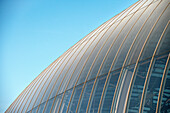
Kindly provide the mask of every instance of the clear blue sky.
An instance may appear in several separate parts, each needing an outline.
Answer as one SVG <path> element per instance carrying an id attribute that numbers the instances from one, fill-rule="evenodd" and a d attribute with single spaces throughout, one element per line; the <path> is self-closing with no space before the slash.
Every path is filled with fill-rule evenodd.
<path id="1" fill-rule="evenodd" d="M 137 1 L 138 0 L 0 0 L 0 113 L 5 111 L 14 100 L 35 77 L 49 65 L 69 48 L 86 35 L 90 32 L 109 19 L 117 14 Z"/>

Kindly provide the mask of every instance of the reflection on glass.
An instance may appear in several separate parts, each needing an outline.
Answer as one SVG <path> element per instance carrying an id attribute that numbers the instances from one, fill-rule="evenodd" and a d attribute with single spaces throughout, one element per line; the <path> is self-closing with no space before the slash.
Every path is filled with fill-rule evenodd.
<path id="1" fill-rule="evenodd" d="M 168 65 L 169 69 L 166 71 L 168 71 L 166 76 L 165 77 L 165 85 L 163 89 L 163 93 L 161 105 L 161 113 L 170 113 L 170 65 L 169 63 L 169 67 Z"/>
<path id="2" fill-rule="evenodd" d="M 72 98 L 71 103 L 69 107 L 69 111 L 67 112 L 71 113 L 74 113 L 76 110 L 79 99 L 82 89 L 83 85 L 84 84 L 80 85 L 76 87 Z"/>
<path id="3" fill-rule="evenodd" d="M 158 54 L 164 53 L 165 52 L 170 51 L 170 45 L 169 47 L 170 41 L 170 27 L 169 24 L 164 34 L 159 47 L 157 53 Z"/>
<path id="4" fill-rule="evenodd" d="M 134 77 L 134 81 L 133 79 L 134 83 L 132 85 L 131 90 L 131 94 L 128 96 L 130 97 L 129 104 L 128 113 L 135 113 L 139 112 L 139 109 L 141 97 L 143 90 L 143 88 L 144 84 L 148 69 L 150 62 L 150 58 L 148 61 L 142 62 L 139 63 Z"/>
<path id="5" fill-rule="evenodd" d="M 130 85 L 130 83 L 132 76 L 135 65 L 129 65 L 131 66 L 124 67 L 121 76 L 120 74 L 121 79 L 120 77 L 120 83 L 119 81 L 118 87 L 115 98 L 113 107 L 113 111 L 111 112 L 115 113 L 114 112 L 117 105 L 117 112 L 119 113 L 123 113 L 124 107 L 126 100 L 126 99 Z"/>
<path id="6" fill-rule="evenodd" d="M 31 113 L 36 113 L 36 111 L 38 107 L 38 106 L 34 108 L 33 107 L 32 112 L 30 109 Z"/>
<path id="7" fill-rule="evenodd" d="M 42 113 L 45 106 L 46 101 L 45 103 L 44 101 L 44 103 L 40 104 L 38 111 L 38 113 Z"/>
<path id="8" fill-rule="evenodd" d="M 158 100 L 159 90 L 162 78 L 162 77 L 164 70 L 165 65 L 167 60 L 167 55 L 165 56 L 163 56 L 159 58 L 156 58 L 154 65 L 152 67 L 152 72 L 150 74 L 150 79 L 146 94 L 144 108 L 144 112 L 151 113 L 152 113 L 156 112 L 157 100 Z"/>
<path id="9" fill-rule="evenodd" d="M 58 95 L 55 100 L 54 105 L 52 109 L 51 113 L 56 112 L 59 110 L 59 107 L 62 97 L 63 94 L 59 95 Z"/>
<path id="10" fill-rule="evenodd" d="M 45 113 L 50 112 L 53 102 L 54 98 L 53 98 L 49 100 L 48 100 L 46 108 L 43 109 L 45 109 Z"/>
<path id="11" fill-rule="evenodd" d="M 97 78 L 96 86 L 95 87 L 92 97 L 89 110 L 90 113 L 97 113 L 100 100 L 104 85 L 105 84 L 106 76 L 102 76 L 102 77 Z"/>
<path id="12" fill-rule="evenodd" d="M 91 92 L 93 86 L 94 80 L 94 79 L 91 81 L 87 82 L 82 96 L 80 103 L 79 109 L 79 113 L 85 113 L 86 111 L 87 106 Z"/>
<path id="13" fill-rule="evenodd" d="M 68 106 L 70 98 L 72 93 L 72 89 L 67 91 L 66 91 L 64 96 L 63 101 L 60 107 L 60 112 L 62 113 L 66 113 Z"/>
<path id="14" fill-rule="evenodd" d="M 120 70 L 117 72 L 111 72 L 110 75 L 106 88 L 103 100 L 101 111 L 103 113 L 110 113 L 111 105 L 112 105 L 112 101 L 114 94 L 115 89 L 117 84 L 117 82 L 119 75 Z M 108 74 L 104 75 L 107 76 L 107 75 Z"/>

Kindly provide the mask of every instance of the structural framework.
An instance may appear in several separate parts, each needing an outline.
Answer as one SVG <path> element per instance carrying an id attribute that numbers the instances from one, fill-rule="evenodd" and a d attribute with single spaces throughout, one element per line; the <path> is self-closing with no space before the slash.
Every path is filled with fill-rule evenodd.
<path id="1" fill-rule="evenodd" d="M 14 112 L 18 113 L 22 112 L 33 113 L 79 113 L 128 113 L 166 113 L 170 112 L 170 36 L 170 13 L 169 0 L 140 0 L 131 6 L 109 20 L 90 33 L 69 49 L 35 78 L 15 100 L 6 111 L 6 113 L 10 112 Z"/>

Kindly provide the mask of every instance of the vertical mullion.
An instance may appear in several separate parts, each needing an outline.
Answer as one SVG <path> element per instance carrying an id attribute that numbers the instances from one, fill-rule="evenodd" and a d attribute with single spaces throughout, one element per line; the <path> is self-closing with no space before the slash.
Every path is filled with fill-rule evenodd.
<path id="1" fill-rule="evenodd" d="M 70 78 L 68 83 L 67 84 L 66 88 L 63 94 L 59 107 L 58 112 L 60 111 L 60 108 L 62 104 L 64 97 L 65 93 L 70 82 L 71 78 L 73 74 L 72 74 Z M 82 49 L 80 50 L 78 54 L 75 58 L 74 61 L 75 61 L 77 56 L 79 55 L 82 50 L 88 43 L 90 41 L 89 39 L 87 43 L 86 41 L 86 43 Z M 71 66 L 70 66 L 68 70 L 69 70 Z M 66 75 L 68 71 L 67 71 L 65 75 Z M 79 62 L 81 60 L 80 58 Z M 97 33 L 97 32 L 96 31 L 96 33 Z M 82 56 L 83 56 L 83 55 L 82 54 Z M 78 63 L 77 62 L 77 64 L 78 64 Z M 73 73 L 74 73 L 74 72 L 73 71 Z"/>
<path id="2" fill-rule="evenodd" d="M 40 104 L 42 100 L 50 84 L 50 83 L 55 75 L 56 74 L 54 74 L 49 83 L 46 89 L 44 94 L 43 95 L 40 102 Z M 52 92 L 52 90 L 51 90 L 49 95 L 45 104 L 45 106 L 43 110 L 43 113 L 45 109 L 48 101 Z M 84 41 L 80 42 L 81 40 L 78 42 L 76 43 L 81 43 L 78 45 L 82 45 L 80 44 L 84 43 Z M 38 112 L 40 105 L 39 103 L 38 108 L 36 112 Z M 96 31 L 94 30 L 89 34 L 91 34 Z M 86 40 L 86 38 L 88 35 L 84 38 L 82 39 Z M 50 74 L 51 76 L 52 71 Z M 56 72 L 57 72 L 57 71 L 56 70 Z M 60 75 L 59 74 L 59 76 L 60 76 Z M 53 85 L 53 87 L 54 87 L 54 86 Z M 53 88 L 52 87 L 52 89 L 53 89 Z"/>
<path id="3" fill-rule="evenodd" d="M 53 101 L 53 103 L 50 111 L 50 113 L 54 105 L 55 100 L 57 96 L 58 95 L 56 95 Z M 49 95 L 50 96 L 52 92 L 53 88 L 52 89 Z M 46 108 L 44 108 L 43 113 L 45 109 Z M 54 88 L 54 85 L 53 86 Z M 46 103 L 47 105 L 47 102 Z"/>
<path id="4" fill-rule="evenodd" d="M 145 46 L 152 32 L 158 21 L 162 15 L 164 11 L 163 11 L 154 24 L 147 37 L 143 45 L 138 57 L 137 61 L 135 65 L 134 71 L 132 75 L 132 78 L 130 83 L 130 87 L 128 91 L 127 101 L 126 102 L 125 107 L 125 111 L 126 113 L 128 108 L 126 107 L 128 107 L 129 99 L 128 97 L 130 96 L 130 92 L 132 87 L 132 84 L 135 74 L 136 71 L 138 66 L 139 60 L 141 56 Z M 169 5 L 168 3 L 167 7 Z M 164 8 L 164 10 L 165 10 L 165 9 Z"/>
<path id="5" fill-rule="evenodd" d="M 113 32 L 118 26 L 120 23 L 128 14 L 119 22 L 119 23 L 114 29 L 105 41 L 104 43 L 97 54 L 94 61 L 93 62 L 88 73 L 85 81 L 82 89 L 78 103 L 76 111 L 76 113 L 78 112 L 79 105 L 81 100 L 82 96 L 86 83 L 88 79 L 88 77 L 93 66 L 99 54 L 104 46 L 106 42 L 110 37 Z M 109 27 L 105 33 L 106 33 L 113 24 L 110 26 Z M 135 5 L 134 3 L 131 7 Z M 123 12 L 121 16 L 124 14 Z M 118 17 L 117 21 L 119 19 Z M 102 36 L 103 37 L 105 34 Z M 97 75 L 98 77 L 98 74 Z M 95 83 L 95 82 L 94 81 L 94 83 Z M 93 89 L 92 88 L 92 90 L 93 90 Z"/>
<path id="6" fill-rule="evenodd" d="M 154 60 L 155 55 L 160 43 L 165 32 L 168 26 L 170 21 L 169 21 L 166 26 L 157 44 L 152 57 L 149 67 L 146 77 L 144 86 L 142 95 L 140 103 L 139 113 L 142 113 L 143 112 L 143 108 L 144 104 L 143 104 L 145 100 L 144 99 L 145 96 L 147 91 L 146 90 L 148 86 L 148 83 L 150 78 L 149 74 L 150 75 L 151 70 Z M 167 6 L 163 12 L 162 14 L 163 14 L 169 5 L 167 5 Z"/>
<path id="7" fill-rule="evenodd" d="M 47 105 L 48 99 L 49 101 L 50 95 L 52 93 L 50 93 L 47 100 L 45 104 L 45 106 L 43 110 L 43 112 L 44 112 Z M 46 91 L 49 86 L 51 84 L 49 83 L 46 89 Z M 51 82 L 54 76 L 54 74 L 52 78 L 50 81 Z M 94 32 L 96 31 L 92 31 L 90 34 Z M 38 112 L 39 107 L 39 105 L 37 110 Z M 42 100 L 43 99 L 41 99 L 40 104 Z M 70 64 L 70 67 L 69 68 L 72 66 Z M 75 58 L 76 58 L 76 57 L 75 56 Z M 68 70 L 69 70 L 70 69 L 68 69 Z M 67 70 L 67 72 L 68 72 L 68 71 Z M 65 75 L 66 75 L 66 74 L 65 73 Z M 43 97 L 42 96 L 42 98 L 43 98 Z"/>
<path id="8" fill-rule="evenodd" d="M 72 97 L 74 93 L 75 88 L 80 76 L 83 69 L 90 56 L 97 45 L 99 43 L 100 39 L 99 40 L 95 46 L 90 54 L 86 60 L 80 73 L 74 87 L 73 90 L 71 97 L 72 99 Z M 68 105 L 67 112 L 68 112 L 71 101 L 71 99 L 70 100 Z M 96 36 L 97 37 L 99 34 Z M 100 33 L 100 32 L 99 31 L 99 33 Z M 102 38 L 102 37 L 101 36 L 101 38 Z M 81 97 L 80 96 L 80 98 L 81 98 Z"/>
<path id="9" fill-rule="evenodd" d="M 109 52 L 111 48 L 115 42 L 117 38 L 121 31 L 119 33 L 113 41 L 106 54 L 103 60 L 101 65 L 100 66 L 99 70 L 95 79 L 91 93 L 89 99 L 87 107 L 86 112 L 88 112 L 89 106 L 91 99 L 94 89 L 95 85 L 97 81 L 97 78 L 101 69 L 102 66 L 105 60 L 107 55 Z M 119 23 L 112 32 L 109 36 L 110 37 L 113 32 L 124 19 L 126 17 L 137 5 L 131 9 L 130 12 L 129 11 L 127 15 L 126 13 L 126 15 Z M 85 83 L 88 81 L 86 80 L 84 84 L 85 87 Z M 132 5 L 131 7 L 135 5 L 136 4 Z M 139 3 L 138 1 L 137 3 Z M 80 99 L 79 100 L 80 102 Z M 76 110 L 76 112 L 77 112 L 77 111 Z"/>
<path id="10" fill-rule="evenodd" d="M 167 65 L 169 65 L 170 55 L 170 54 L 169 54 L 165 67 L 162 78 L 159 92 L 157 104 L 156 111 L 156 113 L 160 113 L 160 110 L 162 98 L 165 84 L 166 82 L 167 74 L 169 66 Z"/>
<path id="11" fill-rule="evenodd" d="M 135 43 L 137 38 L 143 27 L 146 23 L 155 10 L 161 2 L 159 2 L 159 3 L 154 9 L 151 13 L 147 18 L 142 26 L 135 37 L 128 52 L 124 61 L 121 71 L 119 76 L 120 76 L 118 81 L 115 92 L 116 92 L 116 90 L 117 90 L 120 79 L 121 75 L 122 77 L 124 67 L 126 63 L 128 57 L 131 51 L 133 46 L 134 46 L 134 42 Z M 114 99 L 116 98 L 113 98 L 112 103 L 111 109 L 110 113 L 113 111 Z M 161 1 L 162 1 L 163 0 L 161 0 Z M 115 94 L 114 93 L 114 95 L 115 95 Z"/>
<path id="12" fill-rule="evenodd" d="M 145 11 L 146 10 L 144 10 L 141 15 L 140 15 L 132 26 L 131 28 L 125 37 L 120 46 L 118 50 L 112 63 L 108 73 L 104 87 L 102 92 L 102 96 L 101 96 L 98 110 L 98 113 L 100 112 L 101 106 L 102 101 L 105 90 L 107 83 L 108 80 L 110 75 L 111 70 L 114 64 L 118 54 L 124 43 L 127 37 L 133 28 L 134 26 L 142 15 Z M 140 11 L 140 8 L 148 1 L 145 1 L 137 10 L 136 12 L 135 10 L 135 12 L 131 17 L 126 23 L 122 29 L 119 33 L 118 36 L 120 34 L 123 29 L 135 14 L 139 9 Z"/>

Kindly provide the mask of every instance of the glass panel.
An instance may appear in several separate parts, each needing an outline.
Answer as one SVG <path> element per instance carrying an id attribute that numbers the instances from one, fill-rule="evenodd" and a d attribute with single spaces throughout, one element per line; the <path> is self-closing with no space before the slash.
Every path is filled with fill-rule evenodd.
<path id="1" fill-rule="evenodd" d="M 108 73 L 109 70 L 111 65 L 116 53 L 117 53 L 117 51 L 124 37 L 120 37 L 118 38 L 114 41 L 115 42 L 111 41 L 113 42 L 112 45 L 112 46 L 109 51 L 106 57 L 102 67 L 99 75 L 102 75 Z M 111 37 L 115 37 L 119 35 L 118 34 L 123 27 L 129 19 L 131 17 L 128 17 L 124 19 L 113 32 L 111 36 Z M 106 51 L 108 51 L 107 49 Z"/>
<path id="2" fill-rule="evenodd" d="M 169 19 L 170 15 L 170 8 L 169 6 L 160 18 L 158 22 L 154 28 L 151 34 L 150 35 L 148 40 L 145 46 L 144 50 L 140 59 L 140 60 L 145 59 L 152 56 L 153 53 L 160 38 L 162 33 L 170 18 Z M 164 6 L 162 6 L 165 10 L 165 6 L 168 6 L 164 4 Z M 157 15 L 158 17 L 158 14 Z"/>
<path id="3" fill-rule="evenodd" d="M 44 107 L 45 111 L 44 109 L 45 113 L 49 113 L 51 109 L 54 99 L 53 97 L 52 99 L 48 100 L 46 107 L 45 109 Z M 56 96 L 56 98 L 57 98 L 57 97 Z M 55 104 L 54 105 L 55 107 Z"/>
<path id="4" fill-rule="evenodd" d="M 139 109 L 141 97 L 143 90 L 143 88 L 144 84 L 148 69 L 150 62 L 150 58 L 148 61 L 140 62 L 136 71 L 133 81 L 134 81 L 131 87 L 131 94 L 128 96 L 130 96 L 129 100 L 130 98 L 129 103 L 129 107 L 127 111 L 129 112 L 127 113 L 135 113 L 139 112 Z"/>
<path id="5" fill-rule="evenodd" d="M 118 20 L 118 21 L 123 19 L 124 17 L 131 13 L 134 13 L 132 12 L 136 7 L 137 9 L 140 5 L 141 7 L 141 4 L 145 1 L 140 1 L 126 11 Z"/>
<path id="6" fill-rule="evenodd" d="M 57 90 L 63 89 L 64 91 L 65 89 L 62 88 L 66 86 L 68 82 L 65 82 L 69 80 L 70 75 L 71 71 L 68 75 L 66 72 L 68 72 L 68 69 L 69 71 L 71 66 L 75 67 L 75 65 L 73 65 L 74 63 L 77 59 L 76 60 L 74 59 L 78 57 L 78 55 L 79 51 L 83 48 L 81 47 L 85 47 L 83 45 L 85 44 L 83 43 L 82 45 L 78 46 L 78 47 L 74 53 L 72 55 L 67 62 L 67 63 L 64 67 L 62 71 L 62 73 L 60 73 L 60 78 L 59 76 L 58 83 L 54 86 L 57 86 L 59 83 L 60 87 L 59 85 L 57 89 L 55 87 L 54 90 L 56 89 Z M 65 91 L 60 92 L 62 91 L 58 91 L 58 93 L 56 95 L 60 93 L 63 93 Z M 69 76 L 66 76 L 67 75 Z"/>
<path id="7" fill-rule="evenodd" d="M 62 58 L 61 61 L 56 65 L 54 69 L 50 74 L 51 77 L 50 78 L 51 81 L 50 82 L 48 87 L 46 91 L 46 93 L 44 97 L 42 102 L 46 101 L 48 98 L 46 97 L 48 97 L 51 90 L 52 89 L 56 79 L 58 78 L 59 74 L 59 72 L 57 71 L 60 67 L 60 66 L 63 61 L 64 59 L 65 61 L 65 59 L 69 53 L 67 55 L 63 56 L 63 60 Z M 51 80 L 51 79 L 52 79 L 53 80 Z M 53 95 L 53 97 L 54 97 L 54 96 Z M 51 96 L 51 98 L 52 98 L 52 97 Z"/>
<path id="8" fill-rule="evenodd" d="M 40 105 L 38 111 L 38 113 L 43 113 L 43 109 L 44 109 L 46 102 L 45 102 L 41 104 Z"/>
<path id="9" fill-rule="evenodd" d="M 115 73 L 115 71 L 111 72 L 110 75 L 109 80 L 108 80 L 104 95 L 102 102 L 101 109 L 101 111 L 99 112 L 104 113 L 110 113 L 111 105 L 112 105 L 112 101 L 114 94 L 115 89 L 117 84 L 117 81 L 119 76 L 120 70 L 116 71 Z M 104 75 L 107 76 L 107 75 L 108 74 Z"/>
<path id="10" fill-rule="evenodd" d="M 68 63 L 66 62 L 69 62 L 71 58 L 71 57 L 77 49 L 79 47 L 77 47 L 70 53 L 72 54 L 68 54 L 70 55 L 63 61 L 65 62 L 62 62 L 62 64 L 56 74 L 57 75 L 56 79 L 52 79 L 54 80 L 50 83 L 55 87 L 53 87 L 52 92 L 50 96 L 50 98 L 51 98 L 57 95 L 57 92 L 62 80 L 64 76 L 61 75 L 62 72 L 66 73 L 65 72 L 67 71 L 64 71 L 68 69 Z"/>
<path id="11" fill-rule="evenodd" d="M 165 80 L 165 85 L 163 89 L 163 92 L 161 106 L 161 113 L 170 113 L 170 63 L 167 69 L 168 72 L 167 73 Z"/>
<path id="12" fill-rule="evenodd" d="M 49 75 L 49 71 L 50 73 L 56 64 L 54 62 L 52 65 L 43 76 L 42 81 L 37 83 L 40 83 L 38 84 L 37 84 L 35 90 L 34 88 L 34 92 L 31 92 L 32 97 L 30 99 L 29 97 L 30 103 L 30 105 L 28 107 L 28 111 L 37 106 L 39 103 L 38 103 L 40 101 L 41 97 L 39 96 L 42 96 L 43 92 L 41 95 L 41 91 L 45 91 L 41 89 L 45 88 L 44 87 L 45 82 L 46 84 L 46 80 L 48 80 Z M 38 102 L 37 101 L 38 99 Z"/>
<path id="13" fill-rule="evenodd" d="M 170 41 L 170 27 L 169 24 L 164 34 L 161 42 L 159 47 L 157 51 L 157 55 L 162 53 L 170 51 L 170 45 L 169 47 Z"/>
<path id="14" fill-rule="evenodd" d="M 135 15 L 131 15 L 133 16 L 129 21 L 125 27 L 123 29 L 118 38 L 123 37 L 124 37 L 121 43 L 122 44 L 123 42 L 123 44 L 120 48 L 120 50 L 117 56 L 114 64 L 112 68 L 112 70 L 114 70 L 122 67 L 124 60 L 133 40 L 135 37 L 137 33 L 142 25 L 142 24 L 144 21 L 146 19 L 142 20 L 143 22 L 141 22 L 140 25 L 138 25 L 139 23 L 136 23 L 136 21 L 139 22 L 138 19 L 142 14 L 144 12 L 145 8 L 143 9 L 142 9 L 134 14 Z M 123 41 L 124 39 L 124 43 Z"/>
<path id="15" fill-rule="evenodd" d="M 130 87 L 130 83 L 134 69 L 135 65 L 129 65 L 131 66 L 124 67 L 121 77 L 118 88 L 118 92 L 117 90 L 116 95 L 114 103 L 113 112 L 116 110 L 114 110 L 116 106 L 117 107 L 117 111 L 115 112 L 119 113 L 123 113 L 124 111 L 124 107 L 126 100 L 126 96 L 127 98 L 128 91 Z"/>
<path id="16" fill-rule="evenodd" d="M 89 42 L 88 41 L 87 48 L 86 47 L 87 51 L 84 52 L 86 53 L 84 53 L 82 58 L 81 56 L 81 59 L 76 68 L 74 71 L 73 75 L 75 76 L 72 76 L 71 81 L 69 84 L 67 89 L 68 89 L 72 88 L 75 84 L 79 75 L 81 71 L 79 70 L 82 70 L 83 66 L 89 55 L 92 50 L 92 48 L 95 46 L 96 42 L 100 39 L 96 38 L 97 33 L 96 35 L 93 36 Z"/>
<path id="17" fill-rule="evenodd" d="M 97 113 L 100 100 L 104 85 L 106 80 L 106 76 L 102 76 L 98 78 L 97 79 L 97 80 L 95 88 L 93 92 L 92 98 L 90 104 L 89 111 L 87 112 L 92 113 Z"/>
<path id="18" fill-rule="evenodd" d="M 160 2 L 157 2 L 155 3 L 150 7 L 147 9 L 146 14 L 149 15 L 145 17 L 148 18 L 148 19 L 144 25 L 139 33 L 135 42 L 131 50 L 127 60 L 126 65 L 132 64 L 136 62 L 137 60 L 142 47 L 149 33 L 152 28 L 152 27 L 158 18 L 159 17 L 158 14 L 159 14 L 163 11 L 164 7 L 163 9 L 164 4 L 162 7 L 161 3 L 154 11 L 150 17 L 149 16 L 153 10 L 158 4 Z"/>
<path id="19" fill-rule="evenodd" d="M 38 106 L 34 108 L 33 108 L 31 112 L 32 113 L 36 113 Z"/>
<path id="20" fill-rule="evenodd" d="M 52 79 L 52 74 L 51 76 L 50 72 L 53 71 L 54 67 L 54 65 L 46 76 L 48 76 L 48 78 L 46 79 L 44 83 L 43 82 L 41 88 L 40 86 L 40 91 L 36 92 L 40 94 L 36 94 L 38 95 L 38 97 L 34 106 L 34 107 L 39 105 L 39 104 L 43 103 L 44 101 L 43 102 L 40 100 L 44 97 L 42 96 L 46 94 L 43 94 L 47 92 L 45 92 L 47 87 L 50 82 L 51 77 Z M 45 99 L 45 101 L 46 101 L 46 100 Z M 40 103 L 40 102 L 41 102 L 42 103 Z"/>
<path id="21" fill-rule="evenodd" d="M 79 107 L 79 111 L 77 112 L 81 113 L 85 113 L 86 111 L 87 106 L 91 92 L 94 82 L 94 78 L 93 80 L 87 82 L 85 88 L 84 87 L 84 92 L 83 92 Z"/>
<path id="22" fill-rule="evenodd" d="M 99 39 L 97 42 L 97 43 L 93 49 L 92 47 L 93 50 L 89 57 L 87 58 L 89 58 L 86 63 L 81 74 L 79 79 L 77 85 L 83 83 L 85 81 L 90 68 L 91 68 L 92 64 L 94 60 L 102 45 L 105 40 L 106 37 L 103 37 L 103 35 L 106 31 L 108 29 L 103 30 L 100 34 L 99 34 L 97 38 Z"/>
<path id="23" fill-rule="evenodd" d="M 59 111 L 59 107 L 63 94 L 59 95 L 58 95 L 55 100 L 51 113 L 57 112 L 56 113 L 57 113 L 58 109 Z M 51 103 L 50 101 L 49 108 L 51 104 Z M 47 111 L 49 111 L 48 108 L 47 106 Z M 52 100 L 54 101 L 53 98 Z"/>
<path id="24" fill-rule="evenodd" d="M 75 59 L 74 60 L 73 63 L 70 64 L 72 64 L 66 74 L 66 76 L 62 83 L 61 88 L 60 86 L 59 93 L 65 92 L 64 91 L 68 83 L 71 78 L 71 76 L 75 68 L 83 54 L 87 48 L 87 42 L 86 42 L 84 43 L 83 43 L 77 52 L 79 52 L 77 56 L 73 58 Z M 73 74 L 72 78 L 74 76 Z M 70 82 L 72 82 L 71 80 Z M 81 52 L 80 50 L 81 49 Z"/>
<path id="25" fill-rule="evenodd" d="M 72 92 L 73 89 L 66 91 L 60 108 L 60 113 L 66 113 L 70 99 Z"/>
<path id="26" fill-rule="evenodd" d="M 54 65 L 51 69 L 51 70 L 48 74 L 49 77 L 48 78 L 46 81 L 46 82 L 41 91 L 39 97 L 36 102 L 35 106 L 39 104 L 40 104 L 41 97 L 42 98 L 43 98 L 41 102 L 42 103 L 46 101 L 47 101 L 47 97 L 49 96 L 50 91 L 52 87 L 53 86 L 49 87 L 51 83 L 54 78 L 53 79 L 54 75 L 54 71 L 55 73 L 58 68 L 59 64 L 60 63 L 62 62 L 57 62 L 56 65 Z"/>
<path id="27" fill-rule="evenodd" d="M 163 76 L 164 69 L 167 59 L 167 55 L 165 56 L 163 56 L 155 59 L 155 64 L 153 66 L 151 71 L 152 71 L 150 75 L 150 79 L 146 94 L 144 108 L 144 112 L 151 113 L 157 112 L 156 111 L 157 102 L 158 98 L 160 85 L 162 78 L 162 74 Z"/>
<path id="28" fill-rule="evenodd" d="M 141 9 L 145 7 L 149 7 L 147 6 L 155 0 L 147 0 L 147 1 L 141 8 Z"/>
<path id="29" fill-rule="evenodd" d="M 71 103 L 69 107 L 68 113 L 72 113 L 76 111 L 77 106 L 82 89 L 83 85 L 84 84 L 77 86 L 75 89 L 72 99 L 71 98 Z"/>
<path id="30" fill-rule="evenodd" d="M 109 48 L 111 44 L 114 40 L 116 37 L 112 37 L 110 36 L 114 30 L 118 23 L 114 24 L 113 24 L 111 28 L 110 26 L 110 28 L 106 33 L 104 36 L 105 40 L 106 39 L 103 43 L 105 43 L 98 56 L 91 70 L 90 74 L 88 78 L 88 80 L 92 79 L 96 77 L 99 69 L 106 54 L 108 49 L 109 49 Z"/>

